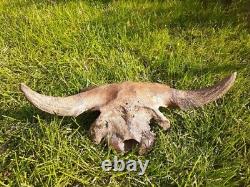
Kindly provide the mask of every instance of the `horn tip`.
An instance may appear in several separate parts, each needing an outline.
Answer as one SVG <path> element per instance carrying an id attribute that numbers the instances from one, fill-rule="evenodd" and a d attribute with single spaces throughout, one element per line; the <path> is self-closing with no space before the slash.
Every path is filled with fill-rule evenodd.
<path id="1" fill-rule="evenodd" d="M 235 72 L 231 74 L 230 79 L 231 81 L 230 82 L 234 83 L 235 80 L 237 76 L 237 72 Z"/>
<path id="2" fill-rule="evenodd" d="M 234 72 L 232 75 L 233 78 L 235 79 L 237 75 L 237 72 Z"/>
<path id="3" fill-rule="evenodd" d="M 20 88 L 22 92 L 23 90 L 23 92 L 28 89 L 28 85 L 27 87 L 24 83 L 20 83 Z"/>

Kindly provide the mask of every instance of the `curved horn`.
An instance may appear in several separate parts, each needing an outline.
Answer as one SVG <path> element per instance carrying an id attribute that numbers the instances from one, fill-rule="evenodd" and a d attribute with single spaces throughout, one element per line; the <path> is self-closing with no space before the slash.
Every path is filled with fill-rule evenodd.
<path id="1" fill-rule="evenodd" d="M 233 84 L 236 78 L 237 73 L 235 72 L 229 76 L 225 78 L 220 82 L 216 84 L 213 86 L 193 91 L 187 91 L 172 89 L 171 105 L 180 107 L 182 109 L 186 109 L 194 107 L 199 107 L 203 105 L 213 101 L 219 98 L 228 91 Z"/>
<path id="2" fill-rule="evenodd" d="M 106 91 L 105 87 L 101 87 L 84 92 L 74 95 L 66 97 L 58 97 L 46 96 L 38 93 L 30 89 L 29 87 L 22 83 L 20 87 L 22 91 L 25 95 L 28 100 L 35 106 L 41 110 L 47 112 L 51 114 L 56 114 L 60 116 L 77 116 L 85 111 L 90 110 L 94 110 L 100 106 L 101 105 L 107 102 Z"/>

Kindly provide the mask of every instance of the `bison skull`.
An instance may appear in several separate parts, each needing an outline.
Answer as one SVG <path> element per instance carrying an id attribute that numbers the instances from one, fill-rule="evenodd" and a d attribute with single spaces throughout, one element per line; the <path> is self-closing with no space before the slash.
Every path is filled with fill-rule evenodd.
<path id="1" fill-rule="evenodd" d="M 143 154 L 151 148 L 154 142 L 155 135 L 150 129 L 149 122 L 153 119 L 166 131 L 170 126 L 170 122 L 159 110 L 160 107 L 178 107 L 182 109 L 186 109 L 194 107 L 198 107 L 215 100 L 223 95 L 233 84 L 236 77 L 236 72 L 231 75 L 214 86 L 192 91 L 184 91 L 171 88 L 167 85 L 155 83 L 129 82 L 117 83 L 96 87 L 72 96 L 64 97 L 55 97 L 42 95 L 32 90 L 24 84 L 21 84 L 21 89 L 29 101 L 38 108 L 43 111 L 61 116 L 77 116 L 86 111 L 100 111 L 100 115 L 91 126 L 90 131 L 91 136 L 94 142 L 100 143 L 103 138 L 113 149 L 122 152 L 130 151 L 134 144 L 139 144 L 139 154 Z"/>

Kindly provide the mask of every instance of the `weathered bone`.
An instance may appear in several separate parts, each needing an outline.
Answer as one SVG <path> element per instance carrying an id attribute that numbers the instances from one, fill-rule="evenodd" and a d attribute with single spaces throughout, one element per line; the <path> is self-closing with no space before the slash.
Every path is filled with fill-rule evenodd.
<path id="1" fill-rule="evenodd" d="M 91 89 L 75 95 L 66 97 L 55 97 L 42 95 L 32 90 L 24 84 L 21 84 L 21 89 L 29 101 L 38 108 L 43 111 L 61 116 L 77 116 L 82 113 L 89 110 L 96 111 L 100 111 L 100 115 L 91 126 L 90 133 L 94 142 L 99 143 L 104 139 L 107 143 L 117 151 L 126 152 L 132 149 L 134 145 L 139 144 L 139 153 L 142 154 L 146 153 L 153 146 L 155 135 L 150 129 L 149 123 L 153 118 L 166 131 L 170 126 L 170 122 L 159 110 L 160 107 L 178 107 L 182 109 L 186 109 L 194 107 L 199 107 L 217 99 L 227 92 L 234 82 L 236 77 L 236 72 L 231 75 L 212 87 L 191 91 L 176 90 L 166 85 L 155 83 L 148 83 L 128 82 L 109 84 Z"/>

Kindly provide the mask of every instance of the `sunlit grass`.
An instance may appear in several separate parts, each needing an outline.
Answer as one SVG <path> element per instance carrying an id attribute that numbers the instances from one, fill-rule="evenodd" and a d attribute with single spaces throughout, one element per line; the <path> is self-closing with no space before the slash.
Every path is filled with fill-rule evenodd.
<path id="1" fill-rule="evenodd" d="M 250 143 L 249 74 L 250 43 L 248 5 L 247 0 L 235 1 L 228 5 L 219 1 L 216 3 L 207 1 L 206 5 L 194 0 L 181 1 L 145 2 L 105 1 L 54 0 L 32 1 L 20 0 L 0 1 L 0 169 L 0 185 L 19 186 L 106 186 L 126 185 L 197 186 L 247 186 L 250 182 L 250 158 L 249 147 Z M 184 112 L 179 110 L 163 110 L 164 114 L 171 120 L 172 126 L 171 131 L 165 132 L 157 127 L 153 127 L 158 137 L 152 152 L 145 156 L 139 156 L 134 152 L 118 156 L 118 158 L 139 160 L 150 160 L 145 174 L 140 176 L 135 172 L 103 172 L 100 165 L 104 159 L 111 159 L 118 154 L 103 145 L 94 145 L 89 138 L 88 129 L 94 118 L 94 114 L 84 114 L 77 118 L 62 118 L 42 113 L 30 105 L 19 90 L 19 83 L 24 82 L 35 90 L 48 95 L 64 96 L 76 93 L 84 87 L 128 80 L 139 81 L 148 81 L 164 83 L 180 89 L 193 89 L 211 85 L 234 71 L 238 72 L 236 83 L 225 97 L 203 108 Z"/>

